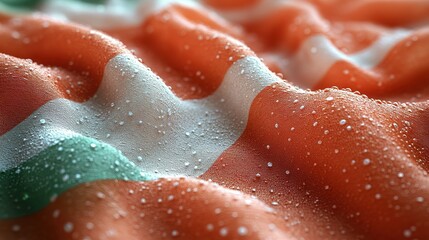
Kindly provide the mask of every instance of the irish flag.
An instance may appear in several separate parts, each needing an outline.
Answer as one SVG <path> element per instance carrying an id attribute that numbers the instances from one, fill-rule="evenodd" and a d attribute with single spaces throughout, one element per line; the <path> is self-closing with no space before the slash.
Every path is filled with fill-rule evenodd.
<path id="1" fill-rule="evenodd" d="M 0 239 L 75 240 L 250 239 L 290 240 L 295 239 L 429 239 L 429 0 L 184 0 L 0 0 Z"/>

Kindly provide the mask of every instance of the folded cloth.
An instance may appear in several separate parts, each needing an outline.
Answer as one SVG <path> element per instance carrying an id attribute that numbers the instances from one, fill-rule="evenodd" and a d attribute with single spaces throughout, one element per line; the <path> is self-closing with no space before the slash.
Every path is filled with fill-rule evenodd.
<path id="1" fill-rule="evenodd" d="M 71 0 L 21 1 L 0 0 L 0 239 L 333 239 L 429 239 L 429 0 L 241 0 L 167 1 L 145 0 Z"/>

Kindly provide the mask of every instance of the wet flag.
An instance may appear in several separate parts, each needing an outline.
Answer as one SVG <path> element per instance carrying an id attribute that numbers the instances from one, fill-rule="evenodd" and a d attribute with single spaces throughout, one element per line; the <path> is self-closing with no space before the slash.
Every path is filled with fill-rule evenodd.
<path id="1" fill-rule="evenodd" d="M 421 0 L 271 0 L 206 0 L 202 1 L 110 0 L 16 0 L 0 0 L 0 239 L 131 239 L 423 239 L 429 238 L 429 1 Z"/>

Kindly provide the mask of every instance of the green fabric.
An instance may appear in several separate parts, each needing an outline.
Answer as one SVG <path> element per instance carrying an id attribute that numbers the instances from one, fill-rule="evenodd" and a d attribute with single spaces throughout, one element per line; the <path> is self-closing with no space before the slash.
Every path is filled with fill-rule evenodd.
<path id="1" fill-rule="evenodd" d="M 33 9 L 39 5 L 44 0 L 0 0 L 0 4 L 1 3 L 6 6 L 11 8 L 26 9 Z"/>
<path id="2" fill-rule="evenodd" d="M 4 5 L 4 8 L 8 9 L 19 10 L 35 10 L 40 4 L 44 2 L 44 0 L 0 0 L 0 4 Z M 59 0 L 62 1 L 72 1 L 85 3 L 96 4 L 104 4 L 106 0 Z"/>
<path id="3" fill-rule="evenodd" d="M 13 11 L 22 11 L 37 10 L 38 6 L 42 4 L 43 2 L 47 2 L 47 0 L 0 0 L 0 10 Z M 57 0 L 53 2 L 62 2 L 64 3 L 69 2 L 73 2 L 85 4 L 91 4 L 102 5 L 106 3 L 106 0 Z M 135 6 L 136 2 L 138 2 L 138 0 L 122 0 L 124 5 L 128 5 L 131 4 L 131 6 Z"/>
<path id="4" fill-rule="evenodd" d="M 96 6 L 103 6 L 107 0 L 50 0 L 52 1 L 44 0 L 0 0 L 0 12 L 6 13 L 25 14 L 29 14 L 35 11 L 40 10 L 40 6 L 45 3 L 46 4 L 58 3 L 63 4 L 70 7 L 69 3 L 76 7 L 76 4 L 81 5 L 81 7 L 86 8 Z M 144 1 L 142 0 L 124 0 L 119 4 L 122 6 L 126 6 L 127 8 L 134 9 L 139 1 Z"/>
<path id="5" fill-rule="evenodd" d="M 109 145 L 98 141 L 94 139 L 81 136 L 62 140 L 33 157 L 15 168 L 0 173 L 0 219 L 19 217 L 33 213 L 45 207 L 56 196 L 79 184 L 100 179 L 143 180 L 149 180 L 150 178 L 142 173 L 133 163 L 123 156 L 121 152 Z"/>

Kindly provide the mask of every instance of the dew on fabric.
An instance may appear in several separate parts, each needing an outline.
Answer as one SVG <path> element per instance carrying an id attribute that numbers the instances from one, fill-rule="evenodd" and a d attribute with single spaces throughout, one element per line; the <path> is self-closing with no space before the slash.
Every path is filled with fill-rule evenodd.
<path id="1" fill-rule="evenodd" d="M 220 229 L 219 232 L 220 236 L 224 237 L 228 235 L 228 228 L 224 227 Z"/>
<path id="2" fill-rule="evenodd" d="M 206 227 L 207 231 L 213 231 L 214 229 L 214 225 L 212 224 L 207 224 Z"/>
<path id="3" fill-rule="evenodd" d="M 371 161 L 369 158 L 365 158 L 363 161 L 363 165 L 367 166 L 368 165 L 372 162 Z"/>
<path id="4" fill-rule="evenodd" d="M 248 233 L 248 229 L 246 227 L 242 226 L 240 226 L 237 230 L 238 235 L 241 236 L 246 236 Z"/>
<path id="5" fill-rule="evenodd" d="M 68 222 L 64 224 L 64 231 L 68 233 L 69 233 L 73 231 L 74 227 L 73 223 L 69 222 Z"/>

